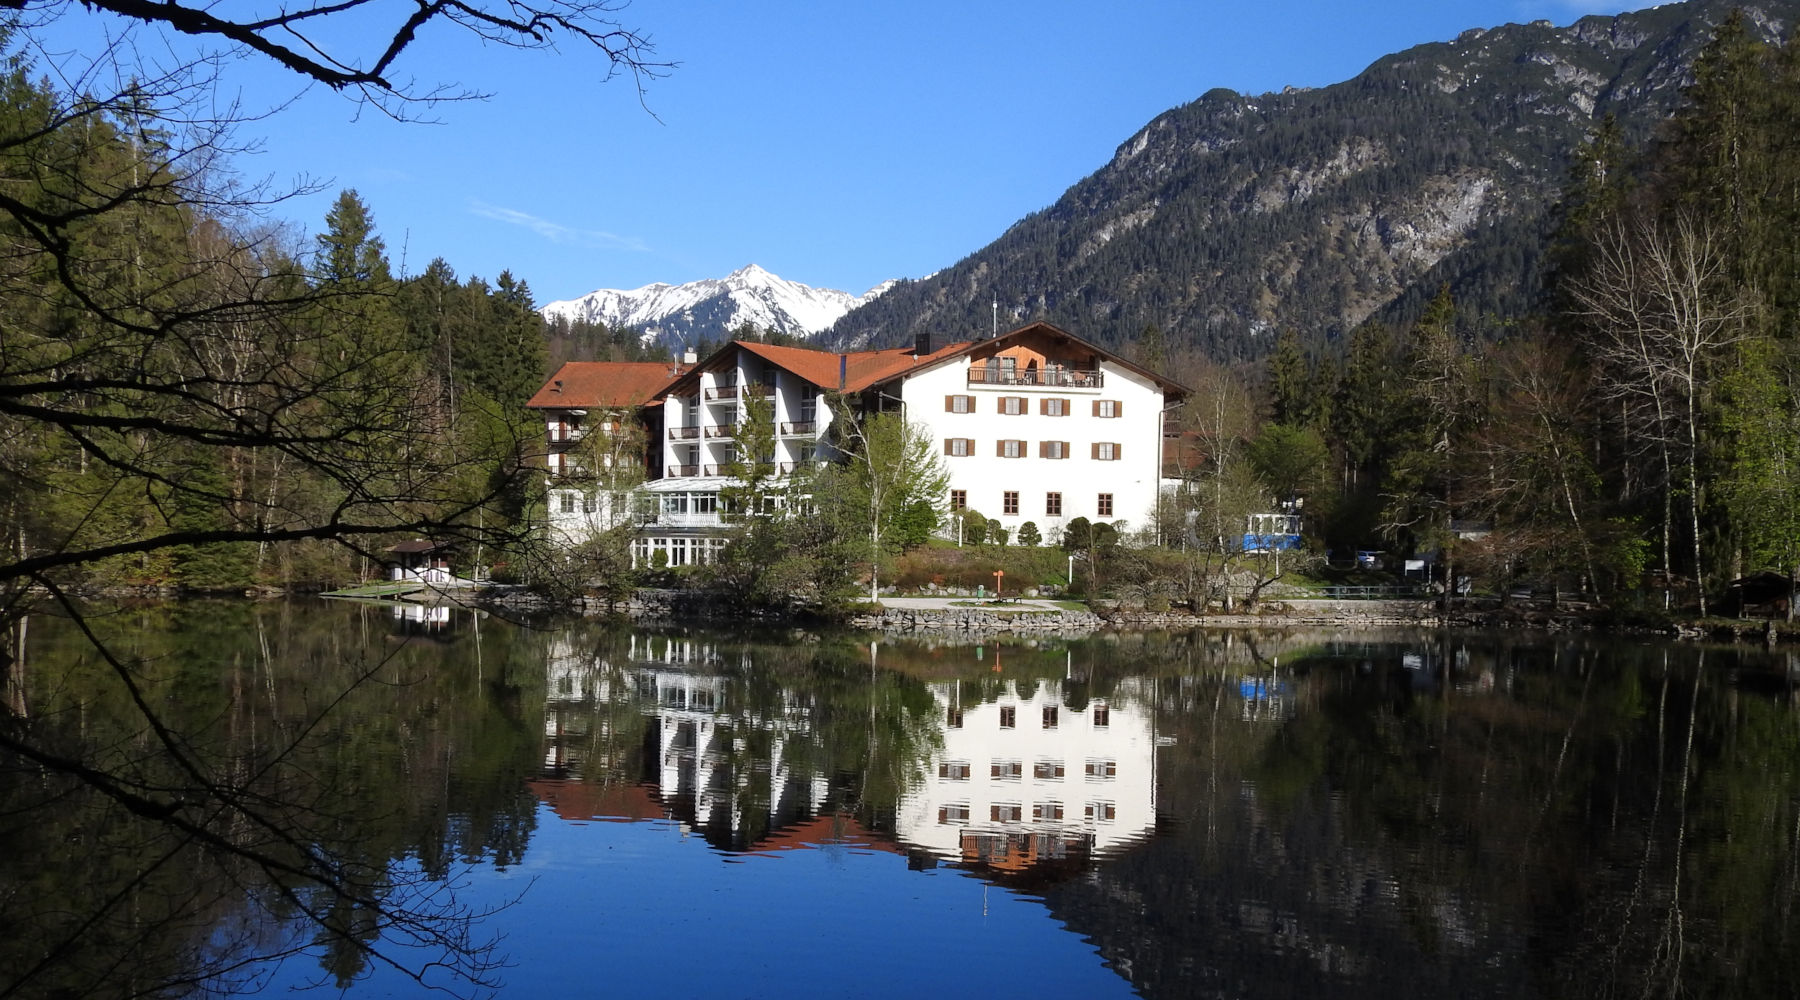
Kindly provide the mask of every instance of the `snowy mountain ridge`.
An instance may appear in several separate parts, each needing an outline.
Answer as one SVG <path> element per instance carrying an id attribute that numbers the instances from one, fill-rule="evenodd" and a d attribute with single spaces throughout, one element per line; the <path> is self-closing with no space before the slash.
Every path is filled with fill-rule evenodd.
<path id="1" fill-rule="evenodd" d="M 576 299 L 552 302 L 541 308 L 542 314 L 553 322 L 557 317 L 641 330 L 646 339 L 681 347 L 707 340 L 723 341 L 746 323 L 803 338 L 825 331 L 851 309 L 876 298 L 896 283 L 886 281 L 860 296 L 834 289 L 815 288 L 779 277 L 752 263 L 721 279 L 705 279 L 678 285 L 655 283 L 631 290 L 600 289 Z"/>

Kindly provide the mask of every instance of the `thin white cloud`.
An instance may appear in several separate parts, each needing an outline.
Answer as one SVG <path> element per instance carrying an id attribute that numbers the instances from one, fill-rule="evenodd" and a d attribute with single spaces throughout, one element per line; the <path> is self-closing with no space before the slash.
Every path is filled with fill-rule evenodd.
<path id="1" fill-rule="evenodd" d="M 522 212 L 472 200 L 469 210 L 477 216 L 525 228 L 554 243 L 592 248 L 624 250 L 638 252 L 648 252 L 650 248 L 642 240 L 602 231 L 575 228 Z"/>

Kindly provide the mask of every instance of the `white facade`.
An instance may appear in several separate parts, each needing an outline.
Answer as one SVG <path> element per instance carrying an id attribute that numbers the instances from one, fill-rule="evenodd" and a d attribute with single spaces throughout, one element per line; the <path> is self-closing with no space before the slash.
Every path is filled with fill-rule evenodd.
<path id="1" fill-rule="evenodd" d="M 629 519 L 636 525 L 638 561 L 651 561 L 659 551 L 670 565 L 709 562 L 725 529 L 720 491 L 730 485 L 730 468 L 740 457 L 771 462 L 779 476 L 833 456 L 825 436 L 833 417 L 825 395 L 836 394 L 855 412 L 899 409 L 907 421 L 926 430 L 950 477 L 941 510 L 973 509 L 1015 533 L 1026 521 L 1036 524 L 1045 543 L 1057 542 L 1065 525 L 1077 517 L 1141 528 L 1154 523 L 1160 498 L 1163 416 L 1173 385 L 1047 324 L 1035 324 L 986 341 L 909 351 L 896 349 L 841 355 L 736 342 L 652 392 L 661 421 L 647 421 L 650 480 L 632 500 L 598 491 L 557 486 L 565 455 L 580 435 L 608 430 L 570 422 L 573 408 L 547 412 L 552 540 L 571 545 Z M 740 456 L 749 399 L 767 400 L 775 434 L 767 455 Z"/>
<path id="2" fill-rule="evenodd" d="M 1047 543 L 1059 538 L 1062 527 L 1075 517 L 1111 522 L 1126 521 L 1134 529 L 1153 522 L 1159 497 L 1164 392 L 1155 380 L 1102 357 L 1094 368 L 1071 373 L 1039 375 L 1036 383 L 989 381 L 993 359 L 980 359 L 977 352 L 906 378 L 900 389 L 908 420 L 929 430 L 950 477 L 951 507 L 958 500 L 1015 533 L 1024 522 L 1034 522 Z"/>

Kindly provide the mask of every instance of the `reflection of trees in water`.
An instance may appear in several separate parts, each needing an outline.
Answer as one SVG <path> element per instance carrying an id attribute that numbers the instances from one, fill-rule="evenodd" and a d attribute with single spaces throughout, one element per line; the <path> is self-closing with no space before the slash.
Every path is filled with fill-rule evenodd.
<path id="1" fill-rule="evenodd" d="M 1178 739 L 1160 758 L 1165 835 L 1101 868 L 1096 878 L 1058 885 L 1045 894 L 1053 908 L 1148 995 L 1259 994 L 1545 996 L 1656 995 L 1795 995 L 1800 977 L 1790 955 L 1800 867 L 1800 762 L 1791 697 L 1748 694 L 1763 670 L 1756 653 L 1709 652 L 1702 663 L 1691 647 L 1451 636 L 1425 646 L 1341 648 L 1296 664 L 1302 705 L 1277 730 L 1241 719 L 1229 710 L 1236 678 L 1221 672 L 1212 686 L 1169 688 L 1163 723 Z"/>
<path id="2" fill-rule="evenodd" d="M 0 863 L 9 891 L 0 953 L 0 995 L 136 995 L 196 985 L 212 989 L 255 989 L 264 983 L 272 959 L 308 951 L 321 953 L 318 979 L 342 984 L 396 955 L 447 963 L 442 971 L 485 983 L 497 967 L 450 887 L 466 864 L 510 864 L 521 856 L 532 829 L 534 804 L 515 780 L 536 750 L 535 722 L 520 715 L 519 685 L 532 683 L 529 641 L 490 646 L 478 669 L 476 647 L 383 649 L 390 625 L 386 609 L 303 605 L 188 604 L 91 616 L 92 642 L 71 621 L 33 616 L 22 683 L 30 713 L 5 720 L 0 796 L 7 850 Z"/>

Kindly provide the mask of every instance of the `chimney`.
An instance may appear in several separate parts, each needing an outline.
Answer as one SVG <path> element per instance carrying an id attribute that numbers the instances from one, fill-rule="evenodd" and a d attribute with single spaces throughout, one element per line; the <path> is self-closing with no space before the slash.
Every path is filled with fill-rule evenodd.
<path id="1" fill-rule="evenodd" d="M 553 380 L 553 392 L 561 393 L 563 386 L 563 382 L 560 378 Z"/>
<path id="2" fill-rule="evenodd" d="M 928 332 L 921 332 L 916 335 L 914 353 L 915 358 L 922 357 L 933 353 L 934 347 L 932 334 Z"/>
<path id="3" fill-rule="evenodd" d="M 840 367 L 838 379 L 838 392 L 843 391 L 847 381 L 847 355 L 839 355 L 840 361 Z"/>
<path id="4" fill-rule="evenodd" d="M 691 349 L 683 351 L 682 360 L 682 364 L 690 366 L 697 364 L 697 353 Z"/>

